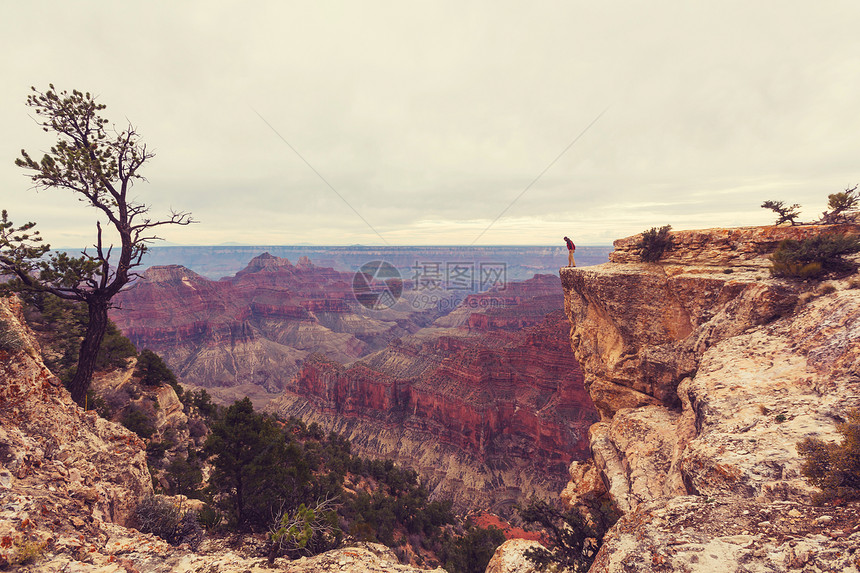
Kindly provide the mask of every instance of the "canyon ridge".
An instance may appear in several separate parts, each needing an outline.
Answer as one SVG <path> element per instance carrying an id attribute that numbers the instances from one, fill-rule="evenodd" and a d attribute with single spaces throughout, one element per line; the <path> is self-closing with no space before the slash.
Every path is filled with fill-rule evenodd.
<path id="1" fill-rule="evenodd" d="M 568 464 L 587 455 L 586 430 L 598 417 L 582 384 L 582 374 L 569 347 L 560 278 L 545 273 L 524 281 L 509 281 L 480 293 L 424 288 L 405 282 L 400 300 L 389 309 L 368 309 L 357 301 L 353 291 L 354 274 L 315 265 L 305 257 L 296 262 L 262 253 L 234 276 L 214 282 L 178 265 L 150 267 L 132 287 L 118 296 L 119 307 L 110 316 L 137 348 L 157 351 L 186 386 L 203 387 L 223 403 L 248 395 L 260 406 L 286 417 L 294 416 L 348 437 L 356 454 L 377 458 L 390 458 L 419 472 L 435 497 L 453 499 L 458 510 L 485 509 L 509 515 L 514 504 L 532 495 L 552 496 L 565 485 Z"/>

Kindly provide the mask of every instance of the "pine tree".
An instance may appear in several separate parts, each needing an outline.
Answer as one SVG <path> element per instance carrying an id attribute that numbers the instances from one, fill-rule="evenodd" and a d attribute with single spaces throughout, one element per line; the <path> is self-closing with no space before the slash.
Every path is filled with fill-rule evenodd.
<path id="1" fill-rule="evenodd" d="M 96 220 L 96 237 L 92 249 L 84 249 L 80 257 L 72 257 L 65 253 L 52 253 L 32 222 L 16 227 L 3 209 L 0 224 L 0 274 L 13 277 L 3 288 L 51 293 L 63 299 L 86 303 L 88 313 L 87 329 L 80 347 L 76 371 L 68 386 L 73 399 L 83 405 L 97 360 L 101 342 L 108 325 L 108 311 L 113 297 L 135 276 L 133 269 L 139 265 L 149 242 L 159 238 L 151 230 L 162 225 L 186 225 L 193 222 L 188 213 L 173 212 L 165 219 L 151 219 L 148 205 L 136 202 L 129 194 L 134 184 L 144 180 L 141 169 L 154 155 L 140 140 L 139 133 L 130 125 L 122 132 L 112 128 L 100 114 L 107 106 L 97 103 L 90 93 L 58 91 L 51 84 L 45 93 L 34 89 L 26 102 L 39 118 L 43 131 L 56 134 L 58 141 L 38 162 L 24 150 L 15 164 L 25 169 L 36 189 L 65 188 L 96 209 L 119 240 L 118 251 L 104 234 L 101 221 Z"/>

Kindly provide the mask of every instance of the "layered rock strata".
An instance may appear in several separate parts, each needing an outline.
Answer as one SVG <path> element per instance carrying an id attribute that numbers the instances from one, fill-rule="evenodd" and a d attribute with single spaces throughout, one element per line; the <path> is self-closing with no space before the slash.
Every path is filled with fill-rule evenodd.
<path id="1" fill-rule="evenodd" d="M 142 441 L 135 434 L 78 407 L 42 361 L 37 340 L 24 323 L 19 301 L 12 298 L 0 298 L 0 569 L 45 573 L 67 572 L 84 573 L 237 573 L 273 571 L 263 553 L 261 542 L 234 549 L 224 540 L 206 539 L 193 553 L 186 544 L 175 548 L 156 536 L 126 527 L 139 499 L 153 492 Z M 400 564 L 392 549 L 376 544 L 360 544 L 297 560 L 275 559 L 274 569 L 308 573 L 321 571 L 362 573 L 374 571 L 417 573 L 424 570 Z M 157 398 L 165 411 L 159 421 L 163 427 L 177 421 L 182 412 L 172 406 L 176 395 L 159 391 Z M 124 380 L 102 380 L 101 385 L 123 385 Z"/>
<path id="2" fill-rule="evenodd" d="M 140 497 L 153 492 L 142 442 L 135 434 L 118 425 L 99 418 L 93 411 L 86 412 L 73 403 L 68 393 L 42 362 L 38 343 L 24 323 L 19 301 L 13 298 L 0 299 L 0 325 L 4 342 L 0 347 L 0 538 L 5 540 L 0 552 L 9 563 L 22 547 L 47 547 L 76 554 L 85 554 L 93 544 L 105 541 L 102 526 L 109 522 L 124 524 L 128 521 Z"/>
<path id="3" fill-rule="evenodd" d="M 769 277 L 767 256 L 782 239 L 807 237 L 819 233 L 858 233 L 857 225 L 717 229 L 672 233 L 677 247 L 657 264 L 639 262 L 634 247 L 637 237 L 619 240 L 608 264 L 561 271 L 571 329 L 571 346 L 585 373 L 585 384 L 602 417 L 589 431 L 592 461 L 571 466 L 573 480 L 562 496 L 572 505 L 607 494 L 624 516 L 608 535 L 592 571 L 784 571 L 792 569 L 856 571 L 855 548 L 860 537 L 856 507 L 816 508 L 807 506 L 812 489 L 802 477 L 796 443 L 807 436 L 836 441 L 835 425 L 852 408 L 860 407 L 860 292 L 848 279 L 831 281 L 832 289 L 803 294 L 810 286 Z"/>
<path id="4" fill-rule="evenodd" d="M 246 267 L 234 276 L 217 281 L 206 279 L 179 265 L 149 268 L 133 286 L 116 297 L 117 306 L 110 317 L 138 349 L 148 348 L 160 354 L 183 384 L 206 387 L 221 402 L 230 402 L 248 394 L 259 406 L 279 393 L 309 355 L 320 352 L 337 361 L 348 362 L 384 346 L 392 339 L 414 331 L 436 318 L 405 300 L 383 314 L 371 312 L 356 302 L 352 289 L 353 274 L 315 266 L 305 258 L 296 263 L 264 253 L 250 261 Z"/>
<path id="5" fill-rule="evenodd" d="M 547 286 L 560 287 L 557 277 L 540 276 L 502 292 L 472 296 L 474 304 L 465 306 L 437 321 L 437 325 L 400 340 L 348 367 L 317 357 L 307 362 L 300 373 L 288 383 L 283 395 L 268 405 L 270 409 L 286 416 L 297 416 L 348 437 L 357 453 L 373 457 L 389 457 L 420 472 L 436 496 L 451 497 L 459 509 L 492 509 L 507 514 L 512 504 L 531 494 L 549 495 L 563 485 L 569 461 L 584 458 L 587 448 L 585 429 L 598 418 L 583 388 L 578 366 L 569 349 L 567 321 L 561 309 L 561 298 L 543 294 Z M 481 303 L 482 297 L 504 297 L 507 303 L 497 307 Z"/>

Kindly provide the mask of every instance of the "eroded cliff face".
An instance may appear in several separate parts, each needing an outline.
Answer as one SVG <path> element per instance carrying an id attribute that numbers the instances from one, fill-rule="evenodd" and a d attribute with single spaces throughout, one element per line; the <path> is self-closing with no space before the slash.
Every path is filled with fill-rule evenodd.
<path id="1" fill-rule="evenodd" d="M 562 496 L 570 504 L 584 503 L 607 492 L 624 516 L 608 535 L 592 571 L 724 571 L 783 570 L 804 566 L 812 570 L 855 571 L 857 556 L 848 551 L 860 541 L 856 507 L 818 508 L 807 506 L 812 490 L 802 477 L 796 443 L 808 436 L 836 440 L 835 424 L 860 403 L 860 289 L 850 288 L 849 280 L 833 281 L 834 292 L 800 296 L 807 285 L 769 278 L 767 256 L 781 240 L 823 233 L 860 231 L 856 225 L 718 229 L 672 233 L 677 247 L 658 264 L 639 262 L 634 249 L 637 236 L 618 241 L 607 265 L 561 270 L 566 309 L 571 325 L 571 346 L 585 374 L 585 384 L 602 417 L 589 431 L 592 460 L 571 465 L 572 480 Z"/>
<path id="2" fill-rule="evenodd" d="M 237 549 L 224 540 L 206 539 L 193 553 L 186 544 L 175 548 L 158 537 L 126 527 L 139 499 L 153 492 L 142 440 L 127 429 L 81 409 L 42 362 L 38 341 L 26 325 L 16 298 L 0 298 L 0 569 L 45 573 L 67 572 L 96 573 L 158 572 L 169 573 L 236 573 L 272 571 L 262 554 L 261 543 Z M 375 571 L 419 572 L 424 570 L 400 564 L 391 549 L 377 544 L 363 543 L 294 561 L 283 558 L 275 559 L 274 569 L 308 573 L 321 571 L 364 573 Z M 156 392 L 163 416 L 157 421 L 166 427 L 184 415 L 171 388 Z M 102 385 L 124 385 L 126 379 L 100 379 Z"/>
<path id="3" fill-rule="evenodd" d="M 116 296 L 117 308 L 111 311 L 111 318 L 138 349 L 149 348 L 163 357 L 182 383 L 207 388 L 219 401 L 228 403 L 247 395 L 259 406 L 279 393 L 309 355 L 319 352 L 337 361 L 348 362 L 384 346 L 392 339 L 419 329 L 417 322 L 433 320 L 419 316 L 421 312 L 404 302 L 382 316 L 372 313 L 356 302 L 352 292 L 352 274 L 315 266 L 305 258 L 296 263 L 264 253 L 250 261 L 244 270 L 229 278 L 214 282 L 178 265 L 152 267 L 130 288 Z"/>
<path id="4" fill-rule="evenodd" d="M 437 321 L 436 327 L 421 330 L 347 367 L 318 356 L 308 361 L 269 408 L 285 416 L 297 416 L 349 437 L 355 451 L 370 457 L 389 457 L 420 472 L 436 495 L 452 498 L 459 509 L 492 509 L 505 513 L 514 503 L 531 494 L 549 495 L 563 486 L 570 461 L 584 458 L 587 450 L 586 428 L 598 418 L 583 387 L 581 373 L 569 348 L 567 320 L 561 308 L 561 298 L 543 291 L 561 286 L 556 277 L 542 276 L 510 286 L 507 292 L 475 295 L 460 309 Z M 481 301 L 494 297 L 505 297 L 506 304 L 496 308 Z"/>
<path id="5" fill-rule="evenodd" d="M 13 298 L 1 298 L 0 303 L 3 343 L 0 347 L 0 536 L 9 541 L 0 549 L 0 554 L 12 554 L 16 545 L 30 541 L 37 544 L 45 543 L 71 552 L 86 551 L 87 544 L 104 540 L 100 527 L 106 522 L 125 524 L 141 496 L 153 493 L 142 441 L 123 427 L 103 420 L 93 412 L 86 412 L 73 403 L 68 393 L 42 362 L 37 341 L 24 323 L 19 301 Z"/>

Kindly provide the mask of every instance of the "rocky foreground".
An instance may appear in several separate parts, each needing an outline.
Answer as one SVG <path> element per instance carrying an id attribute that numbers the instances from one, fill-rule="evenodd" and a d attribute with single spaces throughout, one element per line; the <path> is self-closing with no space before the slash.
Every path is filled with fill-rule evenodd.
<path id="1" fill-rule="evenodd" d="M 837 441 L 836 423 L 844 420 L 847 411 L 860 406 L 860 292 L 855 277 L 831 281 L 829 289 L 769 277 L 767 256 L 781 240 L 825 232 L 860 232 L 855 225 L 823 228 L 814 226 L 717 229 L 673 233 L 677 247 L 658 264 L 639 262 L 633 237 L 619 241 L 607 265 L 561 270 L 574 352 L 585 373 L 585 384 L 602 417 L 589 431 L 592 460 L 571 465 L 572 480 L 562 497 L 574 506 L 607 494 L 624 516 L 609 532 L 590 572 L 701 571 L 859 571 L 860 563 L 860 512 L 857 505 L 811 507 L 812 489 L 802 477 L 796 443 L 807 437 Z"/>
<path id="2" fill-rule="evenodd" d="M 139 499 L 153 492 L 142 441 L 135 434 L 78 407 L 42 362 L 38 343 L 23 321 L 20 305 L 15 298 L 0 299 L 0 569 L 45 573 L 239 573 L 271 571 L 266 559 L 231 548 L 226 541 L 204 541 L 194 552 L 187 545 L 174 547 L 157 537 L 126 527 Z M 390 548 L 374 544 L 362 544 L 295 561 L 275 559 L 274 569 L 306 573 L 321 571 L 360 573 L 374 571 L 416 572 L 421 570 L 400 564 Z"/>

